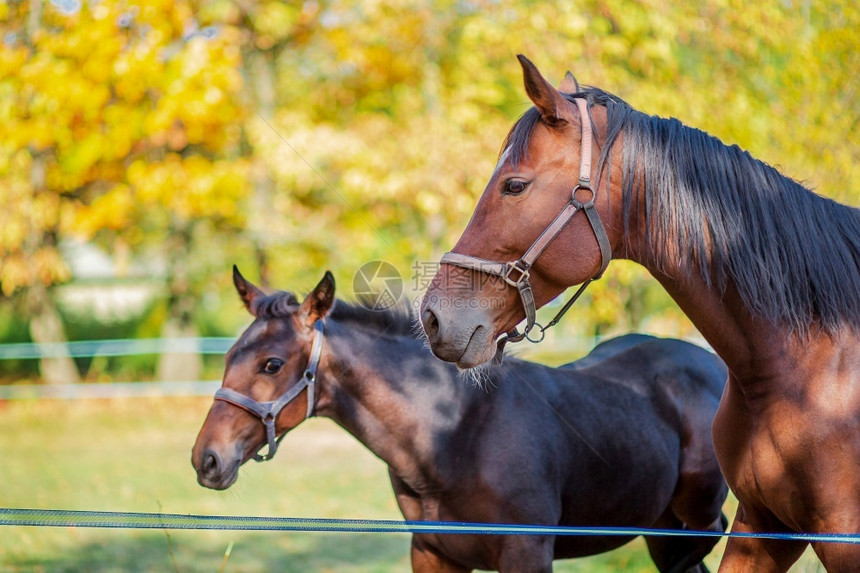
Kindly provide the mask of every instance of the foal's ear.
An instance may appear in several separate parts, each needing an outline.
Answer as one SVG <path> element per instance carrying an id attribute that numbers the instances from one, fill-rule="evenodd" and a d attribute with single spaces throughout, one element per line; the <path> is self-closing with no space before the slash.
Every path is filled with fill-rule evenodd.
<path id="1" fill-rule="evenodd" d="M 555 125 L 564 120 L 563 112 L 568 104 L 567 100 L 542 76 L 534 64 L 523 55 L 518 55 L 517 57 L 522 67 L 525 88 L 528 96 L 540 113 L 544 122 L 551 126 Z"/>
<path id="2" fill-rule="evenodd" d="M 559 92 L 571 94 L 580 93 L 580 87 L 576 79 L 573 74 L 568 70 L 565 75 L 564 79 L 558 89 Z"/>
<path id="3" fill-rule="evenodd" d="M 324 318 L 330 310 L 335 300 L 335 281 L 331 271 L 326 271 L 325 275 L 319 283 L 301 304 L 301 314 L 306 317 L 307 324 L 311 325 L 318 320 Z"/>
<path id="4" fill-rule="evenodd" d="M 247 310 L 256 317 L 256 309 L 254 302 L 257 298 L 266 295 L 263 291 L 245 279 L 239 271 L 236 265 L 233 265 L 233 282 L 238 293 Z"/>

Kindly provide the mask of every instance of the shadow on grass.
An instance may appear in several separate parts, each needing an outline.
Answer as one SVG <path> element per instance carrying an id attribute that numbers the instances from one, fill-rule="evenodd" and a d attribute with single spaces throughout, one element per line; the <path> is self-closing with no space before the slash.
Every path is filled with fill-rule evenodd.
<path id="1" fill-rule="evenodd" d="M 249 573 L 277 571 L 290 572 L 385 573 L 411 571 L 409 550 L 411 536 L 407 534 L 384 534 L 288 532 L 174 531 L 87 530 L 68 529 L 63 536 L 63 542 L 52 545 L 43 541 L 42 546 L 54 549 L 41 552 L 35 558 L 32 550 L 24 556 L 0 558 L 0 570 L 4 572 L 86 572 L 109 573 L 164 572 L 168 573 L 221 572 L 227 547 L 232 546 L 223 571 Z M 641 540 L 637 540 L 624 549 L 592 557 L 554 562 L 554 569 L 560 572 L 617 573 L 652 573 L 656 570 Z"/>
<path id="2" fill-rule="evenodd" d="M 401 571 L 409 569 L 409 535 L 272 532 L 196 532 L 178 531 L 164 532 L 110 532 L 94 537 L 88 534 L 86 542 L 78 544 L 62 553 L 32 557 L 3 564 L 2 571 L 89 572 L 215 572 L 221 570 L 227 547 L 232 542 L 232 549 L 223 570 L 236 572 L 277 571 L 347 571 L 353 573 L 366 572 Z"/>

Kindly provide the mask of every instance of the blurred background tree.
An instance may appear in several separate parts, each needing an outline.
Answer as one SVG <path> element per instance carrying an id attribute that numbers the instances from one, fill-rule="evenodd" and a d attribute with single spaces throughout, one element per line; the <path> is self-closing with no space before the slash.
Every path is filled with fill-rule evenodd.
<path id="1" fill-rule="evenodd" d="M 79 281 L 64 243 L 75 241 L 98 245 L 111 259 L 116 277 L 156 281 L 156 297 L 131 335 L 231 335 L 247 320 L 230 287 L 229 268 L 234 262 L 267 285 L 300 290 L 312 287 L 327 267 L 335 271 L 341 296 L 349 298 L 354 271 L 364 262 L 380 258 L 395 263 L 409 287 L 423 286 L 413 268 L 432 276 L 429 267 L 459 236 L 495 163 L 501 142 L 513 121 L 529 107 L 515 54 L 526 53 L 550 79 L 560 80 L 569 68 L 581 82 L 614 92 L 644 112 L 672 116 L 744 148 L 822 194 L 856 206 L 860 200 L 857 79 L 860 75 L 860 12 L 849 0 L 789 0 L 753 4 L 736 1 L 580 0 L 568 3 L 492 0 L 256 1 L 200 0 L 173 2 L 35 0 L 0 4 L 0 285 L 7 314 L 29 323 L 27 334 L 7 327 L 5 337 L 59 342 L 70 323 L 58 293 Z M 557 339 L 638 329 L 669 335 L 693 335 L 693 328 L 650 276 L 637 266 L 616 261 Z M 197 378 L 201 364 L 195 357 L 166 355 L 144 376 Z M 67 357 L 55 372 L 43 361 L 42 378 L 74 382 L 78 374 Z M 85 336 L 101 337 L 98 325 Z"/>
<path id="2" fill-rule="evenodd" d="M 0 280 L 4 295 L 25 297 L 31 337 L 37 342 L 62 342 L 64 335 L 51 286 L 73 279 L 59 247 L 63 238 L 97 242 L 114 258 L 117 276 L 143 274 L 131 261 L 150 260 L 163 279 L 164 316 L 160 322 L 164 337 L 193 337 L 198 333 L 193 319 L 212 257 L 199 256 L 199 242 L 209 249 L 228 243 L 244 230 L 242 202 L 247 194 L 245 163 L 238 146 L 244 109 L 239 100 L 242 83 L 238 67 L 241 62 L 233 28 L 199 30 L 190 4 L 169 2 L 84 4 L 35 2 L 4 4 L 3 105 L 2 193 L 12 193 L 2 245 Z M 200 357 L 164 354 L 157 371 L 165 379 L 198 379 Z M 74 381 L 78 377 L 72 363 L 67 358 L 43 360 L 42 376 L 48 381 Z M 62 360 L 63 370 L 47 367 Z"/>

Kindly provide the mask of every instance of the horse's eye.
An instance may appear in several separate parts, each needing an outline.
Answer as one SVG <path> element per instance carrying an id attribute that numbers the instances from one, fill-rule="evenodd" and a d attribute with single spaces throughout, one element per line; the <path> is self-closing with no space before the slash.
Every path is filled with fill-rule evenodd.
<path id="1" fill-rule="evenodd" d="M 517 179 L 510 179 L 504 182 L 503 191 L 503 195 L 518 195 L 522 193 L 527 189 L 528 183 L 524 181 Z"/>
<path id="2" fill-rule="evenodd" d="M 263 372 L 270 374 L 275 374 L 280 371 L 284 363 L 282 360 L 273 358 L 268 360 L 265 364 L 263 368 Z"/>

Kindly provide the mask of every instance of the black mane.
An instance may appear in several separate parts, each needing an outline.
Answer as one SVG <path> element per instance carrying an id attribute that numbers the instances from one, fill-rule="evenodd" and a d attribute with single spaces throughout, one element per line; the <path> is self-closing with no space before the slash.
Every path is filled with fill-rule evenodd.
<path id="1" fill-rule="evenodd" d="M 374 306 L 369 301 L 361 300 L 357 303 L 348 303 L 338 299 L 330 315 L 333 320 L 375 330 L 390 336 L 406 336 L 412 338 L 420 338 L 419 333 L 416 329 L 416 320 L 409 304 L 399 304 L 383 310 L 373 310 L 368 306 Z"/>
<path id="2" fill-rule="evenodd" d="M 373 301 L 361 300 L 357 303 L 349 303 L 338 299 L 333 306 L 330 315 L 332 319 L 344 323 L 380 331 L 393 336 L 399 336 L 419 337 L 415 327 L 416 321 L 410 307 L 405 303 L 382 310 L 371 310 Z M 285 318 L 296 312 L 301 305 L 293 293 L 285 291 L 276 291 L 255 301 L 255 313 L 258 318 L 265 319 Z"/>
<path id="3" fill-rule="evenodd" d="M 623 131 L 622 187 L 625 230 L 629 234 L 632 214 L 637 212 L 633 190 L 641 186 L 645 200 L 646 245 L 654 262 L 663 269 L 680 264 L 685 271 L 699 274 L 708 285 L 723 291 L 731 280 L 750 312 L 775 324 L 785 324 L 798 333 L 807 333 L 813 321 L 830 333 L 845 325 L 860 332 L 860 225 L 860 211 L 817 195 L 735 145 L 729 146 L 699 129 L 687 127 L 677 120 L 642 114 L 619 98 L 596 88 L 590 88 L 566 98 L 584 97 L 590 105 L 603 105 L 607 111 L 607 133 L 598 162 L 598 174 L 609 173 L 609 150 Z M 504 143 L 515 163 L 527 157 L 529 138 L 541 115 L 532 107 L 517 121 Z M 665 245 L 675 245 L 668 250 L 681 258 L 668 261 Z"/>

